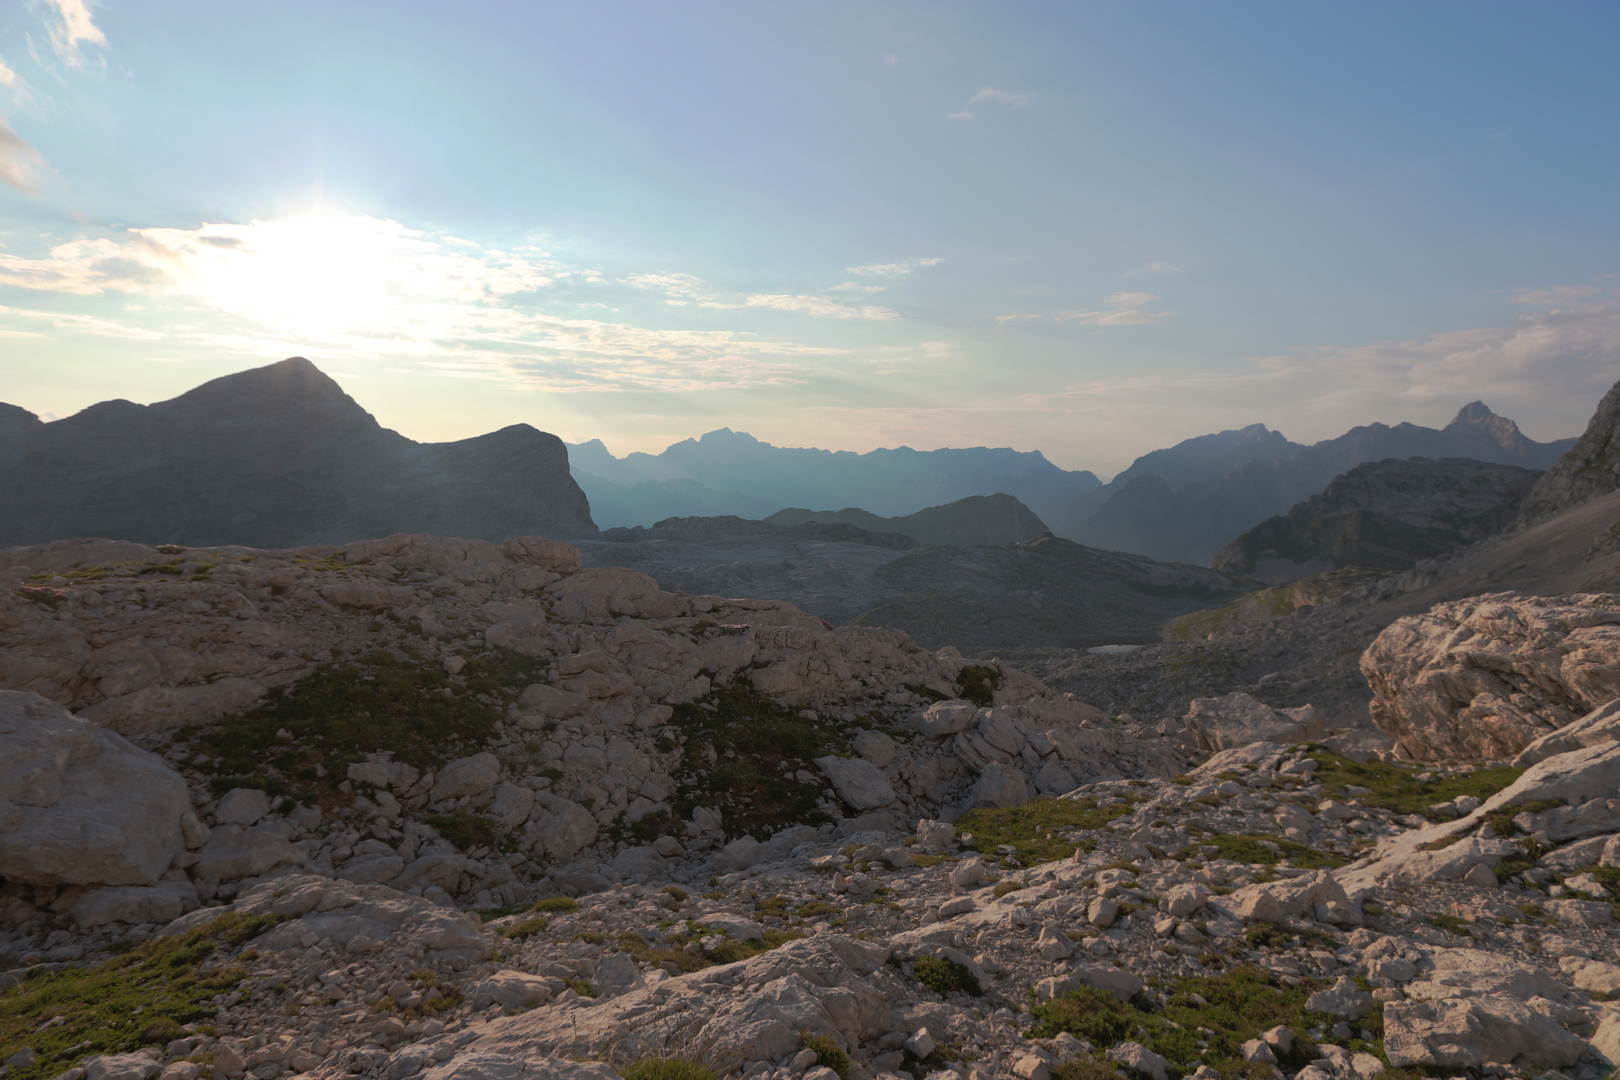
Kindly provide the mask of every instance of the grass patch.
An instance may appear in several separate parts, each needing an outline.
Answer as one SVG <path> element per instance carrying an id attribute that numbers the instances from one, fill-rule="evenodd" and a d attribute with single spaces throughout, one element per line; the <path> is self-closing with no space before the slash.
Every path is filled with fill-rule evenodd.
<path id="1" fill-rule="evenodd" d="M 1216 857 L 1251 864 L 1274 865 L 1286 858 L 1295 866 L 1304 869 L 1329 869 L 1345 865 L 1345 859 L 1302 843 L 1277 837 L 1217 834 L 1200 838 L 1200 843 L 1213 845 L 1219 850 Z"/>
<path id="2" fill-rule="evenodd" d="M 682 760 L 672 772 L 678 788 L 672 802 L 673 818 L 687 820 L 696 806 L 719 806 L 727 834 L 766 835 L 790 824 L 821 824 L 832 819 L 816 807 L 827 790 L 819 781 L 799 781 L 792 775 L 800 771 L 817 772 L 812 759 L 834 752 L 848 752 L 842 726 L 828 718 L 808 719 L 755 690 L 745 679 L 738 678 L 697 702 L 678 705 L 670 722 L 684 738 Z"/>
<path id="3" fill-rule="evenodd" d="M 962 964 L 936 957 L 923 957 L 916 960 L 914 966 L 915 976 L 918 982 L 944 997 L 953 992 L 963 992 L 975 997 L 982 996 L 982 988 L 969 969 Z"/>
<path id="4" fill-rule="evenodd" d="M 660 948 L 646 941 L 639 933 L 628 932 L 620 935 L 618 940 L 621 948 L 638 962 L 656 965 L 673 962 L 682 973 L 688 973 L 709 967 L 711 962 L 699 953 L 679 948 Z"/>
<path id="5" fill-rule="evenodd" d="M 664 1054 L 660 1053 L 639 1058 L 619 1068 L 619 1075 L 625 1080 L 717 1080 L 719 1074 L 713 1066 L 700 1059 L 677 1054 Z"/>
<path id="6" fill-rule="evenodd" d="M 1101 1057 L 1089 1056 L 1055 1066 L 1052 1070 L 1053 1080 L 1123 1080 L 1118 1064 Z"/>
<path id="7" fill-rule="evenodd" d="M 1100 807 L 1096 798 L 1075 799 L 1039 799 L 1018 807 L 998 809 L 974 809 L 963 815 L 955 823 L 959 833 L 972 834 L 971 847 L 983 853 L 994 853 L 1000 846 L 1009 845 L 1016 849 L 1016 857 L 1026 864 L 1051 861 L 1071 855 L 1077 846 L 1076 841 L 1057 835 L 1064 830 L 1098 830 L 1115 818 L 1130 813 L 1131 807 L 1123 802 Z"/>
<path id="8" fill-rule="evenodd" d="M 9 1072 L 7 1080 L 35 1080 L 58 1075 L 88 1055 L 124 1053 L 146 1046 L 160 1046 L 184 1034 L 182 1026 L 213 1015 L 212 997 L 235 988 L 248 971 L 216 953 L 236 947 L 272 928 L 280 919 L 272 915 L 247 916 L 232 912 L 186 934 L 154 939 L 91 968 L 75 967 L 33 978 L 0 994 L 0 1046 L 16 1049 L 26 1044 L 35 1051 L 36 1064 Z"/>
<path id="9" fill-rule="evenodd" d="M 563 896 L 554 896 L 537 901 L 528 909 L 535 912 L 562 913 L 576 912 L 579 908 L 577 901 L 569 897 Z"/>
<path id="10" fill-rule="evenodd" d="M 501 931 L 503 937 L 515 940 L 521 940 L 549 930 L 549 920 L 543 917 L 532 917 L 510 925 Z"/>
<path id="11" fill-rule="evenodd" d="M 1318 1057 L 1317 1045 L 1302 1034 L 1319 1023 L 1332 1023 L 1326 1014 L 1306 1012 L 1305 1002 L 1318 984 L 1307 981 L 1294 988 L 1275 983 L 1267 972 L 1244 965 L 1210 977 L 1185 977 L 1172 980 L 1162 1009 L 1140 996 L 1131 1003 L 1122 1002 L 1109 993 L 1086 986 L 1032 1009 L 1038 1023 L 1027 1037 L 1050 1038 L 1064 1031 L 1102 1047 L 1132 1039 L 1167 1058 L 1175 1074 L 1186 1075 L 1205 1063 L 1225 1076 L 1243 1076 L 1247 1070 L 1241 1054 L 1242 1043 L 1279 1024 L 1286 1024 L 1296 1035 L 1292 1050 L 1278 1056 L 1283 1069 L 1293 1073 Z M 1089 1069 L 1082 1076 L 1098 1075 Z"/>
<path id="12" fill-rule="evenodd" d="M 1510 837 L 1523 832 L 1513 820 L 1520 813 L 1536 814 L 1566 805 L 1563 799 L 1546 799 L 1506 804 L 1487 816 L 1485 820 L 1499 836 Z"/>
<path id="13" fill-rule="evenodd" d="M 1496 766 L 1427 781 L 1417 780 L 1417 767 L 1405 767 L 1372 759 L 1358 763 L 1313 745 L 1310 755 L 1319 765 L 1314 779 L 1322 783 L 1324 796 L 1342 799 L 1349 798 L 1346 787 L 1352 785 L 1371 790 L 1356 796 L 1364 804 L 1402 814 L 1428 814 L 1429 805 L 1468 795 L 1485 800 L 1515 781 L 1524 770 L 1506 766 Z"/>
<path id="14" fill-rule="evenodd" d="M 1446 914 L 1433 914 L 1428 917 L 1427 921 L 1432 925 L 1449 933 L 1464 937 L 1471 937 L 1470 923 L 1465 919 L 1457 916 Z"/>
<path id="15" fill-rule="evenodd" d="M 804 1047 L 815 1052 L 817 1059 L 817 1065 L 832 1069 L 843 1080 L 847 1080 L 853 1065 L 847 1053 L 830 1036 L 808 1033 L 801 1030 L 800 1035 Z"/>

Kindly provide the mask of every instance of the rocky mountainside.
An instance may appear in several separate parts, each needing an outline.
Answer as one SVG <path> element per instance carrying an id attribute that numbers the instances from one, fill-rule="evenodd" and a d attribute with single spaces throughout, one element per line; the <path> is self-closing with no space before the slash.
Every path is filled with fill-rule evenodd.
<path id="1" fill-rule="evenodd" d="M 173 400 L 143 406 L 124 401 L 103 402 L 49 424 L 18 408 L 0 409 L 0 545 L 30 544 L 60 538 L 102 536 L 150 543 L 291 545 L 342 541 L 406 530 L 436 530 L 496 540 L 542 531 L 570 537 L 595 533 L 585 495 L 568 475 L 567 451 L 559 439 L 523 424 L 453 443 L 419 444 L 385 428 L 308 360 L 296 358 L 211 381 Z"/>
<path id="2" fill-rule="evenodd" d="M 1321 493 L 1264 522 L 1225 545 L 1212 561 L 1213 568 L 1278 584 L 1328 570 L 1351 566 L 1393 571 L 1407 569 L 1418 563 L 1500 532 L 1515 522 L 1520 504 L 1540 474 L 1531 470 L 1456 458 L 1439 459 L 1413 458 L 1363 464 L 1334 479 Z"/>
<path id="3" fill-rule="evenodd" d="M 829 630 L 788 603 L 672 593 L 635 570 L 581 567 L 573 547 L 538 537 L 488 543 L 404 535 L 340 546 L 167 550 L 97 540 L 8 549 L 0 563 L 0 1033 L 6 1080 L 349 1080 L 847 1080 L 1369 1079 L 1435 1075 L 1600 1080 L 1620 1061 L 1620 967 L 1611 891 L 1620 886 L 1620 710 L 1611 702 L 1504 746 L 1518 761 L 1406 762 L 1364 751 L 1309 703 L 1278 710 L 1246 692 L 1196 697 L 1166 725 L 1112 717 L 1001 662 L 972 663 L 880 628 Z M 1510 656 L 1529 695 L 1555 670 L 1596 699 L 1613 596 L 1534 605 L 1503 597 L 1422 617 L 1465 623 L 1492 644 L 1470 650 L 1455 630 L 1365 660 L 1394 698 L 1421 703 L 1426 656 Z M 1464 747 L 1402 738 L 1401 751 L 1451 757 Z"/>
<path id="4" fill-rule="evenodd" d="M 841 511 L 813 511 L 796 508 L 784 509 L 763 519 L 774 525 L 795 526 L 811 522 L 826 524 L 843 522 L 873 533 L 899 533 L 928 545 L 1012 544 L 1034 539 L 1051 532 L 1037 515 L 1015 497 L 1001 492 L 990 496 L 971 496 L 943 506 L 929 507 L 907 516 L 885 518 L 857 508 L 847 508 Z"/>
<path id="5" fill-rule="evenodd" d="M 1058 534 L 1091 546 L 1141 553 L 1160 560 L 1206 564 L 1222 546 L 1254 526 L 1323 491 L 1331 480 L 1361 463 L 1389 459 L 1461 457 L 1530 469 L 1546 469 L 1575 443 L 1572 439 L 1543 444 L 1527 439 L 1512 421 L 1495 415 L 1480 401 L 1465 406 L 1443 430 L 1409 424 L 1360 426 L 1337 438 L 1302 448 L 1258 426 L 1192 441 L 1143 458 L 1108 484 L 1067 507 L 1042 514 Z M 1218 476 L 1212 475 L 1229 462 L 1241 463 Z"/>
<path id="6" fill-rule="evenodd" d="M 1164 620 L 1221 604 L 1244 589 L 1233 577 L 1201 567 L 1157 563 L 1144 557 L 1091 549 L 1049 536 L 1018 544 L 923 547 L 899 533 L 870 533 L 847 523 L 778 526 L 732 518 L 694 518 L 663 521 L 651 529 L 607 529 L 597 541 L 581 541 L 582 556 L 588 565 L 624 565 L 641 570 L 676 588 L 698 593 L 757 594 L 783 598 L 832 623 L 895 626 L 930 647 L 952 644 L 976 651 L 1043 645 L 1085 647 L 1155 639 Z"/>
<path id="7" fill-rule="evenodd" d="M 1549 468 L 1523 503 L 1519 520 L 1520 525 L 1532 525 L 1570 508 L 1620 489 L 1620 383 L 1616 383 L 1603 398 L 1584 432 L 1570 452 Z"/>
<path id="8" fill-rule="evenodd" d="M 905 515 L 968 497 L 1008 492 L 1043 517 L 1047 508 L 1066 504 L 1101 484 L 1091 472 L 1062 470 L 1037 453 L 983 447 L 921 451 L 903 447 L 863 453 L 777 447 L 726 428 L 674 444 L 658 455 L 635 453 L 616 459 L 598 439 L 568 446 L 574 475 L 589 496 L 597 520 L 602 526 L 646 526 L 668 517 L 703 516 L 763 517 L 789 506 L 857 506 L 881 516 Z"/>

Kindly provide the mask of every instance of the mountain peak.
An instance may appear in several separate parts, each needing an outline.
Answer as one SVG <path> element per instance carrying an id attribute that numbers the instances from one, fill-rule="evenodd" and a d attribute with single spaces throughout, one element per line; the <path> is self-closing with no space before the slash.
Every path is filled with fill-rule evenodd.
<path id="1" fill-rule="evenodd" d="M 1467 404 L 1462 407 L 1447 427 L 1455 427 L 1463 425 L 1478 425 L 1494 419 L 1502 419 L 1496 414 L 1484 403 L 1476 400 Z"/>

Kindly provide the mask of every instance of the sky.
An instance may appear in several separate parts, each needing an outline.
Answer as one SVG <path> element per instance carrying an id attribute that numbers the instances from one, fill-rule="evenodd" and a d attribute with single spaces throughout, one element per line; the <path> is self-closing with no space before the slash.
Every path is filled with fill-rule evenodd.
<path id="1" fill-rule="evenodd" d="M 1444 424 L 1463 403 L 1480 398 L 1541 441 L 1577 434 L 1620 366 L 1620 66 L 1611 59 L 1620 13 L 1615 3 L 953 3 L 488 2 L 9 0 L 0 6 L 0 399 L 57 419 L 105 398 L 162 401 L 210 378 L 303 354 L 390 427 L 427 442 L 463 438 L 519 421 L 624 455 L 727 426 L 783 446 L 1010 446 L 1108 476 L 1157 446 L 1258 421 L 1307 443 L 1371 421 Z"/>

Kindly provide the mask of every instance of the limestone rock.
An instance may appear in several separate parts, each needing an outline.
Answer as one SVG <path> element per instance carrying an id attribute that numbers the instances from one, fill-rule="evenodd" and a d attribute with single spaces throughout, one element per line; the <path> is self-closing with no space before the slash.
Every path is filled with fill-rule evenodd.
<path id="1" fill-rule="evenodd" d="M 894 761 L 897 749 L 895 741 L 878 731 L 863 730 L 850 740 L 852 748 L 863 758 L 879 769 L 885 768 Z"/>
<path id="2" fill-rule="evenodd" d="M 1268 706 L 1246 693 L 1234 692 L 1221 697 L 1192 699 L 1185 721 L 1187 728 L 1200 748 L 1210 752 L 1226 750 L 1259 742 L 1269 742 L 1284 745 L 1319 739 L 1325 736 L 1325 721 L 1320 711 L 1309 705 L 1280 710 Z"/>
<path id="3" fill-rule="evenodd" d="M 198 907 L 199 903 L 195 886 L 189 881 L 161 881 L 151 886 L 122 886 L 97 889 L 83 895 L 70 909 L 69 914 L 81 928 L 88 929 L 114 922 L 133 925 L 142 923 L 165 924 Z"/>
<path id="4" fill-rule="evenodd" d="M 1385 1049 L 1392 1066 L 1426 1065 L 1475 1068 L 1486 1062 L 1519 1063 L 1532 1067 L 1565 1067 L 1577 1062 L 1587 1043 L 1523 1001 L 1495 994 L 1430 1001 L 1395 1001 L 1385 1005 Z"/>
<path id="5" fill-rule="evenodd" d="M 525 709 L 534 711 L 541 719 L 552 718 L 562 719 L 578 715 L 586 710 L 589 704 L 589 698 L 582 694 L 574 693 L 544 684 L 531 684 L 519 695 L 518 704 Z"/>
<path id="6" fill-rule="evenodd" d="M 1329 988 L 1312 993 L 1305 1007 L 1310 1011 L 1327 1013 L 1346 1020 L 1358 1020 L 1372 1004 L 1372 995 L 1361 990 L 1352 978 L 1342 975 Z"/>
<path id="7" fill-rule="evenodd" d="M 1603 743 L 1620 741 L 1620 698 L 1601 706 L 1577 720 L 1537 739 L 1524 748 L 1514 760 L 1514 766 L 1524 768 L 1556 755 Z"/>
<path id="8" fill-rule="evenodd" d="M 1570 724 L 1620 696 L 1620 597 L 1595 594 L 1549 598 L 1500 592 L 1436 605 L 1427 614 L 1403 617 L 1385 629 L 1365 652 L 1360 665 L 1374 692 L 1371 717 L 1411 758 L 1511 758 L 1536 740 Z"/>
<path id="9" fill-rule="evenodd" d="M 1620 451 L 1620 382 L 1606 393 L 1597 407 L 1585 431 L 1572 448 L 1539 479 L 1521 505 L 1518 521 L 1520 525 L 1530 525 L 1548 518 L 1559 512 L 1620 488 L 1620 469 L 1615 465 Z"/>
<path id="10" fill-rule="evenodd" d="M 0 691 L 0 875 L 12 881 L 45 885 L 134 885 L 154 882 L 183 848 L 182 819 L 192 817 L 185 781 L 156 756 L 136 748 L 120 736 L 72 715 L 60 706 L 32 693 Z"/>
<path id="11" fill-rule="evenodd" d="M 596 839 L 597 821 L 583 806 L 566 799 L 553 799 L 546 806 L 540 807 L 537 801 L 533 820 L 536 827 L 535 848 L 554 860 L 565 861 L 571 859 Z"/>
<path id="12" fill-rule="evenodd" d="M 841 798 L 849 805 L 859 810 L 868 810 L 888 805 L 895 801 L 896 795 L 892 786 L 879 768 L 867 760 L 827 756 L 814 760 L 816 764 L 828 778 Z"/>
<path id="13" fill-rule="evenodd" d="M 916 727 L 923 735 L 933 738 L 943 738 L 966 730 L 973 721 L 977 713 L 977 707 L 970 702 L 958 698 L 932 704 L 916 718 Z"/>
<path id="14" fill-rule="evenodd" d="M 971 805 L 978 807 L 1002 808 L 1022 805 L 1028 801 L 1032 795 L 1027 778 L 1023 772 L 1009 765 L 991 762 L 984 770 L 970 797 Z"/>
<path id="15" fill-rule="evenodd" d="M 501 769 L 500 761 L 492 754 L 486 752 L 454 760 L 441 767 L 435 775 L 430 797 L 434 802 L 466 795 L 480 795 L 494 787 L 499 780 Z"/>
<path id="16" fill-rule="evenodd" d="M 213 876 L 224 882 L 260 876 L 278 867 L 304 865 L 305 853 L 274 833 L 226 826 L 214 829 L 208 843 L 197 853 L 198 859 L 191 872 L 199 879 Z"/>
<path id="17" fill-rule="evenodd" d="M 563 979 L 539 976 L 511 970 L 498 971 L 473 985 L 467 995 L 476 1010 L 495 1004 L 508 1008 L 527 1008 L 545 1003 L 564 988 Z"/>
<path id="18" fill-rule="evenodd" d="M 250 788 L 236 788 L 226 793 L 218 802 L 214 815 L 217 822 L 222 825 L 252 826 L 269 812 L 270 803 L 267 794 L 262 790 Z"/>

